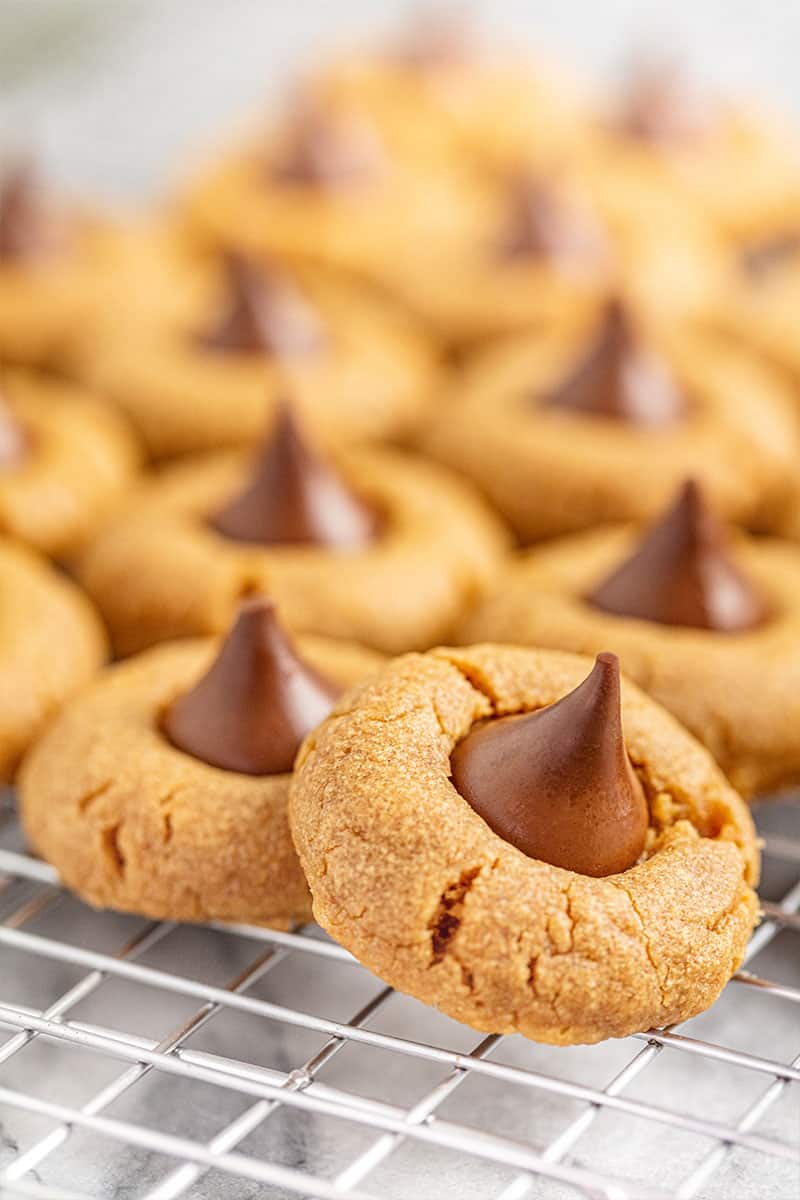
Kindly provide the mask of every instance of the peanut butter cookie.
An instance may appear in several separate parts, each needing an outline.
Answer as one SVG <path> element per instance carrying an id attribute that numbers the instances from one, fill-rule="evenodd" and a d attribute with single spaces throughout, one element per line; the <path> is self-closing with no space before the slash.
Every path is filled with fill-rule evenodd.
<path id="1" fill-rule="evenodd" d="M 391 653 L 444 639 L 473 597 L 489 583 L 504 551 L 505 534 L 474 493 L 438 467 L 395 452 L 361 449 L 324 459 L 306 443 L 288 410 L 283 410 L 254 465 L 243 455 L 219 455 L 174 466 L 135 496 L 126 511 L 106 527 L 81 561 L 78 575 L 107 618 L 118 653 L 129 653 L 166 638 L 224 631 L 242 595 L 261 591 L 273 597 L 290 628 L 352 639 Z"/>
<path id="2" fill-rule="evenodd" d="M 787 205 L 800 200 L 800 147 L 795 130 L 775 115 L 751 103 L 735 102 L 701 89 L 670 67 L 645 64 L 631 74 L 624 90 L 596 126 L 593 149 L 599 171 L 622 187 L 637 189 L 643 184 L 678 190 L 691 205 L 708 214 L 725 237 L 740 237 L 785 213 Z"/>
<path id="3" fill-rule="evenodd" d="M 480 1030 L 511 1033 L 557 1044 L 593 1042 L 687 1019 L 710 1005 L 738 965 L 757 915 L 758 854 L 750 814 L 705 750 L 653 701 L 627 682 L 620 686 L 615 656 L 602 654 L 597 661 L 564 653 L 487 645 L 400 657 L 350 693 L 300 749 L 290 796 L 290 821 L 293 838 L 312 893 L 314 916 L 325 929 L 386 981 Z"/>
<path id="4" fill-rule="evenodd" d="M 256 262 L 231 253 L 200 261 L 188 253 L 173 229 L 137 228 L 121 233 L 114 257 L 114 276 L 96 288 L 105 312 L 97 312 L 81 347 L 79 373 L 125 412 L 140 433 L 151 456 L 159 459 L 198 451 L 247 446 L 259 438 L 289 380 L 298 408 L 312 429 L 347 440 L 400 438 L 416 427 L 427 405 L 436 370 L 433 355 L 417 327 L 356 286 L 321 275 L 319 271 L 293 272 L 275 263 Z"/>
<path id="5" fill-rule="evenodd" d="M 218 919 L 281 925 L 310 918 L 309 895 L 291 843 L 286 812 L 288 788 L 294 755 L 302 736 L 324 716 L 343 687 L 361 679 L 379 664 L 379 656 L 351 644 L 308 638 L 293 646 L 281 629 L 269 604 L 254 600 L 244 606 L 225 642 L 202 638 L 164 646 L 108 670 L 55 721 L 27 760 L 20 781 L 20 811 L 31 845 L 57 868 L 64 883 L 92 904 L 168 919 L 195 921 Z"/>
<path id="6" fill-rule="evenodd" d="M 700 480 L 719 513 L 742 522 L 769 522 L 782 501 L 794 468 L 798 443 L 796 416 L 781 380 L 735 349 L 687 328 L 672 331 L 648 330 L 627 304 L 612 303 L 598 322 L 554 333 L 550 338 L 513 339 L 479 356 L 453 391 L 452 402 L 441 410 L 423 444 L 436 458 L 471 478 L 526 542 L 614 520 L 650 518 L 656 514 L 688 475 Z"/>
<path id="7" fill-rule="evenodd" d="M 0 173 L 0 361 L 25 366 L 61 367 L 70 361 L 75 342 L 81 339 L 86 322 L 94 307 L 94 281 L 104 259 L 109 228 L 105 221 L 72 211 L 45 195 L 29 164 L 19 162 Z"/>
<path id="8" fill-rule="evenodd" d="M 606 528 L 566 538 L 526 553 L 469 617 L 460 632 L 465 641 L 487 639 L 595 653 L 607 647 L 619 654 L 624 670 L 706 744 L 737 790 L 748 795 L 800 782 L 800 603 L 800 551 L 788 542 L 739 536 L 726 538 L 694 485 L 688 484 L 657 523 L 645 531 L 630 527 Z"/>

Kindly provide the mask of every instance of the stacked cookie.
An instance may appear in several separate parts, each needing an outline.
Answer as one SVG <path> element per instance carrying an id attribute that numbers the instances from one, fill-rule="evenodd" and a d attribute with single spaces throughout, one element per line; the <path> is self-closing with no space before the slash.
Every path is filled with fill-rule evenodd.
<path id="1" fill-rule="evenodd" d="M 800 783 L 800 406 L 790 324 L 800 173 L 794 135 L 743 106 L 698 101 L 674 78 L 652 69 L 610 101 L 438 23 L 371 53 L 343 56 L 306 79 L 280 110 L 179 190 L 172 207 L 136 223 L 61 210 L 20 167 L 0 187 L 0 504 L 4 697 L 0 707 L 0 772 L 18 775 L 22 819 L 31 843 L 88 902 L 160 918 L 288 924 L 314 919 L 384 979 L 478 1028 L 568 1045 L 684 1020 L 710 1005 L 740 962 L 757 917 L 758 848 L 745 798 Z M 108 644 L 121 661 L 98 672 Z"/>

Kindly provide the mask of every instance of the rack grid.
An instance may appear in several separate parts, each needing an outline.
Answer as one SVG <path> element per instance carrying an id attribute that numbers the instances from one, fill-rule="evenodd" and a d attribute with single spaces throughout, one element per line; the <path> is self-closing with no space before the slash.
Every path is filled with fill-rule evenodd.
<path id="1" fill-rule="evenodd" d="M 800 809 L 795 799 L 760 805 L 757 814 L 765 840 L 764 919 L 751 940 L 745 965 L 710 1012 L 683 1025 L 589 1047 L 554 1048 L 511 1037 L 479 1035 L 383 985 L 313 925 L 288 932 L 245 926 L 184 926 L 89 910 L 60 888 L 54 870 L 25 853 L 9 796 L 0 812 L 0 1032 L 0 1169 L 0 1195 L 80 1200 L 118 1196 L 137 1200 L 283 1198 L 379 1200 L 561 1200 L 576 1196 L 607 1200 L 793 1200 L 800 1192 Z"/>

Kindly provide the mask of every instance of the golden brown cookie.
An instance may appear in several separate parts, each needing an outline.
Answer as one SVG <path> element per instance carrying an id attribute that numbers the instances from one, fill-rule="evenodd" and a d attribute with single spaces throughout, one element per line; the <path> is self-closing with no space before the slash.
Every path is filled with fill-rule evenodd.
<path id="1" fill-rule="evenodd" d="M 80 562 L 79 576 L 108 621 L 116 649 L 125 654 L 169 638 L 224 630 L 241 596 L 262 591 L 273 597 L 289 626 L 295 630 L 354 639 L 390 653 L 431 644 L 447 636 L 468 603 L 491 579 L 505 548 L 505 533 L 471 490 L 435 466 L 395 452 L 367 449 L 342 452 L 327 461 L 310 449 L 287 413 L 283 413 L 255 464 L 242 455 L 219 455 L 174 466 L 137 494 L 123 514 L 105 529 Z"/>
<path id="2" fill-rule="evenodd" d="M 646 65 L 632 74 L 625 89 L 596 126 L 593 143 L 588 142 L 597 170 L 621 188 L 639 189 L 642 184 L 682 192 L 685 202 L 707 213 L 724 236 L 738 238 L 772 220 L 779 220 L 788 206 L 800 200 L 800 144 L 795 130 L 775 115 L 753 105 L 703 93 L 669 67 Z"/>
<path id="3" fill-rule="evenodd" d="M 512 339 L 477 357 L 454 388 L 450 403 L 440 411 L 423 445 L 436 458 L 471 478 L 526 542 L 614 520 L 648 518 L 658 512 L 688 475 L 702 482 L 718 512 L 741 522 L 770 521 L 791 476 L 798 445 L 796 419 L 782 382 L 743 353 L 688 328 L 647 330 L 628 305 L 612 304 L 589 326 L 554 331 L 551 338 Z"/>
<path id="4" fill-rule="evenodd" d="M 601 529 L 561 539 L 524 554 L 464 623 L 460 634 L 466 642 L 487 639 L 595 653 L 606 648 L 619 654 L 623 670 L 669 710 L 706 745 L 736 788 L 747 796 L 800 782 L 800 651 L 800 551 L 788 542 L 738 535 L 728 547 L 695 492 L 688 488 L 662 518 L 647 531 L 627 526 Z"/>
<path id="5" fill-rule="evenodd" d="M 0 538 L 0 743 L 0 783 L 9 781 L 22 754 L 46 721 L 65 700 L 87 682 L 106 658 L 106 642 L 102 627 L 91 606 L 77 588 L 32 551 L 5 538 Z"/>
<path id="6" fill-rule="evenodd" d="M 417 18 L 384 45 L 358 50 L 334 60 L 313 82 L 323 97 L 346 103 L 368 114 L 383 137 L 404 157 L 435 170 L 444 157 L 456 155 L 475 168 L 502 167 L 524 155 L 536 154 L 542 162 L 571 149 L 581 140 L 585 118 L 581 90 L 568 74 L 509 45 L 490 45 L 487 38 L 463 20 L 435 14 Z"/>
<path id="7" fill-rule="evenodd" d="M 201 177 L 189 183 L 180 199 L 179 212 L 188 235 L 200 248 L 233 248 L 253 258 L 274 257 L 382 282 L 387 264 L 407 257 L 423 268 L 430 247 L 440 238 L 449 239 L 454 226 L 469 218 L 471 197 L 462 168 L 447 157 L 438 159 L 435 170 L 427 170 L 397 154 L 381 137 L 369 114 L 321 95 L 311 94 L 277 127 L 254 132 L 218 159 Z"/>
<path id="8" fill-rule="evenodd" d="M 113 256 L 114 272 L 96 289 L 104 311 L 97 312 L 81 348 L 79 373 L 128 415 L 154 458 L 251 444 L 260 436 L 290 381 L 298 408 L 311 428 L 347 440 L 398 438 L 414 429 L 426 407 L 435 372 L 433 354 L 418 330 L 385 304 L 366 295 L 361 289 L 313 271 L 292 272 L 276 264 L 256 263 L 232 255 L 200 261 L 189 255 L 172 229 L 133 228 L 121 233 Z"/>
<path id="9" fill-rule="evenodd" d="M 607 228 L 590 200 L 571 179 L 521 170 L 513 176 L 473 189 L 472 219 L 459 222 L 446 237 L 438 238 L 430 245 L 423 263 L 410 256 L 398 256 L 385 264 L 384 278 L 388 288 L 433 330 L 445 347 L 462 350 L 482 341 L 509 333 L 547 328 L 576 312 L 596 309 L 617 281 L 617 267 Z"/>
<path id="10" fill-rule="evenodd" d="M 511 715 L 538 713 L 581 687 L 592 669 L 591 660 L 570 654 L 488 645 L 401 657 L 349 694 L 300 750 L 290 797 L 290 826 L 320 924 L 381 978 L 478 1029 L 564 1044 L 621 1036 L 690 1017 L 710 1005 L 740 962 L 757 913 L 758 854 L 750 816 L 709 756 L 666 712 L 629 682 L 622 685 L 623 742 L 617 748 L 633 763 L 635 788 L 644 790 L 649 816 L 644 848 L 635 866 L 597 878 L 530 856 L 496 833 L 457 789 L 451 777 L 453 753 L 468 737 Z M 582 740 L 573 747 L 577 763 L 588 748 Z M 564 775 L 556 775 L 551 800 L 556 797 Z"/>
<path id="11" fill-rule="evenodd" d="M 139 448 L 128 423 L 82 387 L 30 371 L 8 370 L 0 375 L 0 531 L 25 542 L 49 556 L 62 560 L 76 553 L 121 500 L 131 486 L 139 464 Z"/>
<path id="12" fill-rule="evenodd" d="M 0 178 L 0 361 L 27 366 L 60 367 L 69 361 L 74 344 L 81 336 L 94 306 L 94 279 L 104 260 L 109 229 L 105 222 L 67 209 L 44 195 L 34 174 L 26 164 L 9 167 Z"/>
<path id="13" fill-rule="evenodd" d="M 297 740 L 330 708 L 330 698 L 315 694 L 322 685 L 336 693 L 377 667 L 380 657 L 349 643 L 304 637 L 295 649 L 275 625 L 269 611 L 252 604 L 221 649 L 214 638 L 165 645 L 108 670 L 59 717 L 29 756 L 20 778 L 20 809 L 26 832 L 34 848 L 56 867 L 64 883 L 94 905 L 131 911 L 157 918 L 196 921 L 217 919 L 281 925 L 310 918 L 308 891 L 292 847 L 286 813 L 289 778 Z M 203 680 L 203 712 L 182 711 L 171 726 L 168 719 L 190 695 L 197 700 Z M 230 722 L 244 724 L 256 714 L 248 747 Z M 177 746 L 195 729 L 200 746 Z M 296 737 L 287 759 L 283 743 Z M 224 765 L 226 748 L 237 767 Z"/>
<path id="14" fill-rule="evenodd" d="M 385 285 L 431 328 L 446 346 L 462 351 L 491 338 L 529 331 L 549 336 L 552 330 L 591 321 L 613 294 L 623 291 L 636 308 L 661 321 L 709 319 L 719 306 L 724 257 L 709 223 L 686 205 L 685 197 L 662 188 L 619 189 L 579 163 L 536 165 L 527 157 L 499 177 L 489 177 L 471 186 L 470 219 L 458 222 L 446 237 L 436 238 L 421 263 L 412 256 L 396 256 L 383 268 Z"/>

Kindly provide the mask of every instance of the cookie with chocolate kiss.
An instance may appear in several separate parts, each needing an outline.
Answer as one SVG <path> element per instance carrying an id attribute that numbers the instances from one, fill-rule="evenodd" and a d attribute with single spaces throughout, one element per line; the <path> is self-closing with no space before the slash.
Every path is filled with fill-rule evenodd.
<path id="1" fill-rule="evenodd" d="M 623 669 L 669 710 L 709 748 L 737 789 L 748 796 L 793 785 L 800 781 L 800 755 L 794 735 L 800 711 L 791 681 L 800 669 L 800 550 L 793 544 L 724 529 L 698 484 L 688 481 L 656 521 L 647 527 L 615 526 L 561 539 L 521 556 L 504 581 L 466 620 L 460 634 L 466 640 L 496 640 L 597 653 L 609 646 L 618 654 Z"/>
<path id="2" fill-rule="evenodd" d="M 786 383 L 750 355 L 696 326 L 667 327 L 648 319 L 628 297 L 550 329 L 548 336 L 507 338 L 471 358 L 458 379 L 456 403 L 440 408 L 422 439 L 427 453 L 472 479 L 511 525 L 523 544 L 619 520 L 652 521 L 659 515 L 688 476 L 696 480 L 721 518 L 759 529 L 776 520 L 795 470 L 799 433 Z"/>
<path id="3" fill-rule="evenodd" d="M 433 240 L 427 248 L 427 265 L 424 270 L 409 256 L 396 258 L 392 264 L 391 289 L 434 330 L 445 348 L 458 355 L 471 354 L 480 346 L 523 331 L 548 336 L 550 328 L 581 313 L 596 312 L 607 297 L 617 265 L 596 206 L 577 181 L 562 170 L 547 172 L 534 169 L 503 172 L 498 182 L 492 185 L 470 220 L 454 225 L 447 237 Z"/>
<path id="4" fill-rule="evenodd" d="M 328 933 L 389 984 L 484 1032 L 520 1034 L 542 1042 L 573 1044 L 639 1032 L 691 1017 L 711 1005 L 739 963 L 757 918 L 758 853 L 751 816 L 706 750 L 654 701 L 620 675 L 613 654 L 591 658 L 561 652 L 485 644 L 400 657 L 382 667 L 359 692 L 350 694 L 306 741 L 296 760 L 289 810 L 292 835 L 312 893 L 314 917 Z"/>
<path id="5" fill-rule="evenodd" d="M 226 454 L 188 459 L 164 471 L 140 490 L 116 519 L 111 520 L 81 560 L 78 574 L 108 620 L 117 652 L 125 655 L 168 638 L 223 631 L 242 597 L 263 592 L 272 596 L 291 629 L 350 639 L 392 653 L 445 640 L 466 607 L 491 579 L 505 552 L 506 531 L 472 491 L 452 475 L 407 454 L 363 447 L 349 450 L 315 441 L 307 427 L 282 405 L 261 449 L 252 455 Z"/>
<path id="6" fill-rule="evenodd" d="M 20 812 L 30 843 L 57 868 L 63 881 L 89 903 L 159 918 L 191 921 L 228 920 L 285 926 L 310 919 L 309 895 L 290 840 L 286 809 L 291 768 L 300 742 L 330 710 L 340 693 L 379 666 L 380 657 L 346 641 L 289 637 L 269 600 L 254 596 L 241 606 L 226 637 L 177 641 L 112 668 L 61 713 L 27 761 L 20 782 Z"/>
<path id="7" fill-rule="evenodd" d="M 48 192 L 28 158 L 0 165 L 0 360 L 7 364 L 42 367 L 72 374 L 73 353 L 85 337 L 98 303 L 97 284 L 102 272 L 108 226 L 105 220 L 64 204 Z"/>
<path id="8" fill-rule="evenodd" d="M 233 232 L 217 254 L 191 255 L 173 227 L 121 230 L 115 240 L 116 271 L 101 280 L 106 301 L 84 344 L 77 371 L 124 412 L 143 439 L 151 458 L 161 460 L 196 452 L 249 447 L 258 443 L 289 387 L 302 418 L 315 434 L 345 443 L 406 437 L 427 407 L 436 370 L 433 353 L 418 329 L 351 279 L 291 265 L 286 259 L 235 247 Z"/>

